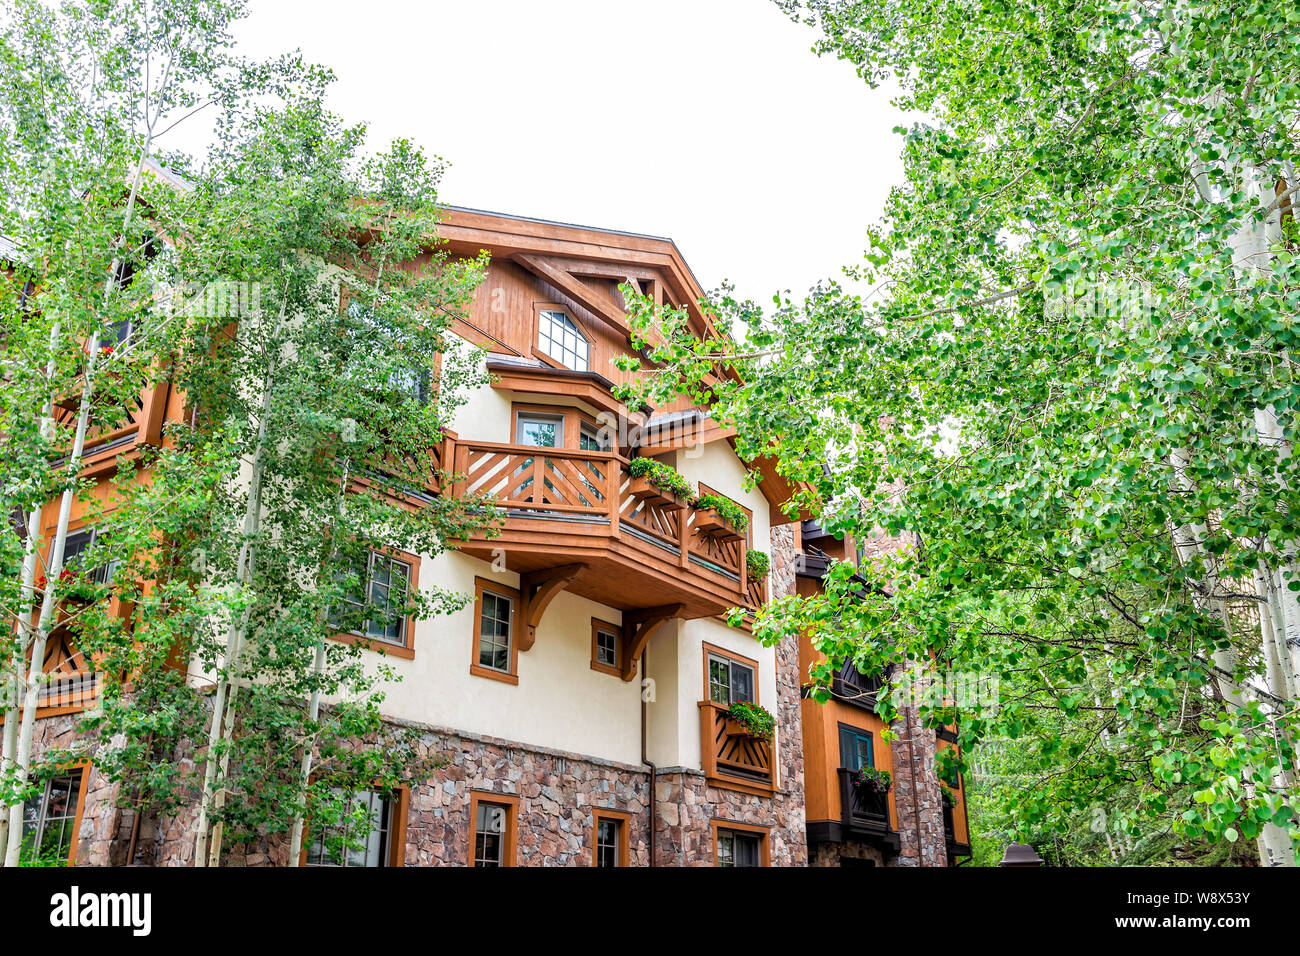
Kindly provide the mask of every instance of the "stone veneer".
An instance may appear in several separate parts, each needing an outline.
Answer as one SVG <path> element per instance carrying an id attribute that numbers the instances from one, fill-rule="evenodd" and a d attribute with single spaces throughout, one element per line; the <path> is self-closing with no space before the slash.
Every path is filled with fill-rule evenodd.
<path id="1" fill-rule="evenodd" d="M 940 786 L 935 769 L 937 746 L 937 737 L 934 731 L 923 726 L 916 704 L 907 703 L 899 708 L 899 717 L 890 725 L 895 738 L 891 744 L 895 806 L 899 825 L 900 846 L 897 866 L 948 866 L 948 860 Z"/>
<path id="2" fill-rule="evenodd" d="M 868 861 L 878 867 L 895 865 L 898 859 L 894 856 L 884 854 L 878 847 L 856 840 L 852 840 L 836 843 L 816 843 L 809 847 L 809 865 L 817 867 L 841 867 L 844 859 Z"/>

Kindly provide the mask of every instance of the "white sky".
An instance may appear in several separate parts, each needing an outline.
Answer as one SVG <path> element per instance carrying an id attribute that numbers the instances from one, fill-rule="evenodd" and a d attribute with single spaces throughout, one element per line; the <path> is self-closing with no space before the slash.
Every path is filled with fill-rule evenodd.
<path id="1" fill-rule="evenodd" d="M 452 163 L 439 197 L 450 204 L 672 237 L 707 291 L 729 277 L 743 294 L 766 303 L 779 288 L 802 292 L 821 277 L 838 276 L 840 267 L 860 260 L 866 226 L 878 219 L 889 187 L 901 179 L 900 138 L 890 131 L 904 121 L 885 90 L 872 90 L 857 78 L 851 65 L 810 53 L 814 34 L 763 0 L 579 0 L 467 2 L 463 0 L 253 0 L 253 13 L 236 31 L 242 53 L 259 57 L 299 48 L 308 59 L 330 66 L 338 76 L 329 104 L 348 121 L 370 123 L 372 149 L 404 135 Z"/>

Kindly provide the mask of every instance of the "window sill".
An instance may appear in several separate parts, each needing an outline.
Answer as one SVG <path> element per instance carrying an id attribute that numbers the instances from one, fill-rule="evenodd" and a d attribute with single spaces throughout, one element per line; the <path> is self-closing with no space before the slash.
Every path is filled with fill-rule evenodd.
<path id="1" fill-rule="evenodd" d="M 329 639 L 342 643 L 360 645 L 363 649 L 370 650 L 391 657 L 408 660 L 414 660 L 415 652 L 413 647 L 396 645 L 383 641 L 348 632 L 336 632 L 328 634 Z M 408 633 L 410 627 L 408 621 Z"/>
<path id="2" fill-rule="evenodd" d="M 620 669 L 616 666 L 599 663 L 593 660 L 590 663 L 591 670 L 617 677 L 621 679 L 622 675 Z"/>
<path id="3" fill-rule="evenodd" d="M 486 678 L 508 684 L 517 686 L 519 682 L 517 675 L 499 671 L 476 664 L 470 664 L 470 675 Z"/>

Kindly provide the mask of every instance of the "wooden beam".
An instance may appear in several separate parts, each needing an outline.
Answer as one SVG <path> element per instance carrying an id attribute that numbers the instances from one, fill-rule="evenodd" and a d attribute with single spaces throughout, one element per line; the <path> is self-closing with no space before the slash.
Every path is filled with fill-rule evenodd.
<path id="1" fill-rule="evenodd" d="M 535 644 L 536 630 L 545 611 L 556 596 L 580 573 L 588 568 L 585 563 L 574 563 L 520 575 L 521 606 L 520 610 L 521 632 L 518 638 L 518 650 L 527 652 Z"/>
<path id="2" fill-rule="evenodd" d="M 638 661 L 650 638 L 660 625 L 677 616 L 685 609 L 683 603 L 623 612 L 623 652 L 621 676 L 624 681 L 631 681 L 635 675 Z"/>
<path id="3" fill-rule="evenodd" d="M 610 300 L 571 275 L 539 257 L 521 254 L 514 257 L 515 262 L 567 295 L 602 320 L 626 340 L 631 335 L 624 311 Z"/>

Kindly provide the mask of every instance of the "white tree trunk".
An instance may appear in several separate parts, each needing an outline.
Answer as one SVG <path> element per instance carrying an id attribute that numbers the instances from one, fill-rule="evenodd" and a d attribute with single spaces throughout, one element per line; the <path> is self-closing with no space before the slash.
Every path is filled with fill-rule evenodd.
<path id="1" fill-rule="evenodd" d="M 309 702 L 309 718 L 314 723 L 319 719 L 320 707 L 320 694 L 318 682 L 324 670 L 326 651 L 323 634 L 326 620 L 319 621 L 322 633 L 318 636 L 313 663 L 313 675 L 318 685 L 313 687 Z M 297 867 L 300 861 L 305 812 L 300 802 L 291 829 L 289 866 Z M 309 785 L 313 759 L 314 739 L 309 739 L 304 742 L 300 767 L 299 784 L 304 790 Z M 350 460 L 345 460 L 344 469 L 336 510 L 337 518 L 341 520 L 350 472 Z M 331 548 L 330 559 L 334 558 L 337 549 Z M 346 851 L 343 862 L 346 867 Z M 334 522 L 337 529 L 339 520 Z"/>
<path id="2" fill-rule="evenodd" d="M 237 687 L 232 686 L 229 674 L 241 648 L 250 617 L 250 609 L 245 609 L 229 628 L 222 672 L 218 676 L 214 697 L 195 846 L 195 866 L 219 865 L 220 831 L 214 829 L 213 845 L 210 851 L 208 837 L 209 819 L 214 803 L 214 788 L 219 764 L 211 758 L 233 735 L 234 713 L 233 700 Z M 255 538 L 260 528 L 261 504 L 268 417 L 274 384 L 275 365 L 273 361 L 264 380 L 257 440 L 251 467 L 250 483 L 242 529 L 243 540 L 237 562 L 236 583 L 241 590 L 246 589 L 251 580 L 256 559 Z M 223 773 L 228 766 L 228 760 L 223 758 L 220 765 Z M 216 858 L 210 861 L 210 854 Z"/>
<path id="3" fill-rule="evenodd" d="M 24 689 L 24 701 L 14 761 L 15 774 L 18 781 L 25 784 L 30 767 L 36 713 L 42 681 L 45 650 L 54 615 L 57 583 L 63 570 L 64 553 L 72 504 L 76 492 L 75 481 L 84 449 L 93 394 L 93 372 L 99 344 L 99 335 L 97 331 L 91 337 L 86 371 L 83 380 L 75 437 L 68 464 L 69 482 L 61 497 L 58 521 L 47 568 L 47 584 L 42 599 L 40 613 L 31 647 L 31 657 Z M 23 805 L 21 801 L 10 805 L 5 866 L 19 866 L 23 832 L 22 822 Z"/>

